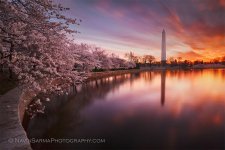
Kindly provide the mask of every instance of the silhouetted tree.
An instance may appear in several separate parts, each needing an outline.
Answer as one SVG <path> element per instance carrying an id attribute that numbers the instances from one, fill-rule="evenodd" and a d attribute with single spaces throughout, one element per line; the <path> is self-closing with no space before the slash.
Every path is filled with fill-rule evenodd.
<path id="1" fill-rule="evenodd" d="M 141 57 L 142 59 L 142 61 L 144 64 L 149 63 L 151 67 L 153 61 L 155 60 L 155 57 L 151 55 L 145 55 Z"/>

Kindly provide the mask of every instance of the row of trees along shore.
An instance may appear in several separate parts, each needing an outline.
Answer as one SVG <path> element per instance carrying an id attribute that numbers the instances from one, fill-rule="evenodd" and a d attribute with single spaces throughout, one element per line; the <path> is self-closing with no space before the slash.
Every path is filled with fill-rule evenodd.
<path id="1" fill-rule="evenodd" d="M 109 54 L 104 50 L 95 46 L 84 44 L 76 44 L 72 38 L 74 34 L 79 33 L 75 30 L 79 26 L 82 20 L 75 18 L 69 18 L 63 15 L 63 11 L 67 11 L 70 9 L 64 7 L 60 4 L 56 4 L 49 0 L 0 0 L 0 67 L 2 71 L 4 67 L 9 69 L 10 78 L 16 78 L 25 91 L 28 90 L 32 90 L 36 93 L 49 93 L 53 92 L 64 93 L 64 89 L 72 85 L 82 83 L 87 77 L 89 71 L 96 70 L 99 68 L 106 70 L 112 69 L 131 68 L 135 67 L 135 63 L 131 61 L 127 61 L 118 57 L 114 54 Z"/>
<path id="2" fill-rule="evenodd" d="M 223 57 L 219 57 L 209 60 L 210 61 L 196 60 L 192 61 L 184 59 L 181 57 L 169 57 L 166 63 L 167 63 L 167 66 L 172 67 L 182 67 L 180 68 L 192 67 L 196 65 L 211 65 L 218 64 L 225 65 L 225 56 L 221 56 Z M 136 63 L 137 67 L 152 67 L 156 66 L 157 67 L 161 66 L 161 62 L 156 60 L 156 58 L 155 57 L 151 55 L 147 55 L 139 56 L 133 53 L 134 52 L 128 52 L 130 53 L 126 53 L 125 56 L 128 60 Z"/>

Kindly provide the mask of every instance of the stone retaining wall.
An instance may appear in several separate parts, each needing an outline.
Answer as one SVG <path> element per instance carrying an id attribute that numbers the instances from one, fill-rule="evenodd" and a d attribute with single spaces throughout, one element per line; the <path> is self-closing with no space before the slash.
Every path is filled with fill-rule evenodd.
<path id="1" fill-rule="evenodd" d="M 16 87 L 0 97 L 0 149 L 3 150 L 31 150 L 31 147 L 29 141 L 23 128 L 19 117 L 20 111 L 25 111 L 25 108 L 24 110 L 20 110 L 19 105 L 20 101 L 21 91 L 18 87 Z"/>

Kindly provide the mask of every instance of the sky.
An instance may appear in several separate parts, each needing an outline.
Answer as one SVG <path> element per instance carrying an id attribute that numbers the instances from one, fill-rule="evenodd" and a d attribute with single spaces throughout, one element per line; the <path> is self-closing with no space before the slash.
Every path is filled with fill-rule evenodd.
<path id="1" fill-rule="evenodd" d="M 125 53 L 131 51 L 140 56 L 148 54 L 155 56 L 159 61 L 161 56 L 161 46 L 162 30 L 165 29 L 166 35 L 167 59 L 170 57 L 182 57 L 183 59 L 194 60 L 199 59 L 208 60 L 217 57 L 225 56 L 225 0 L 55 0 L 55 2 L 59 2 L 65 7 L 70 7 L 69 11 L 65 12 L 65 15 L 72 18 L 77 18 L 82 20 L 81 25 L 75 28 L 81 33 L 75 35 L 75 41 L 79 43 L 84 43 L 93 44 L 123 57 Z"/>

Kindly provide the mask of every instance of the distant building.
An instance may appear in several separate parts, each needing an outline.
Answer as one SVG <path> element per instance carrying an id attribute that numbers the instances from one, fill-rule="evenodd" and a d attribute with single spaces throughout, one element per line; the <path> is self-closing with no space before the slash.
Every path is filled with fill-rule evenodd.
<path id="1" fill-rule="evenodd" d="M 161 61 L 162 65 L 165 65 L 166 63 L 166 33 L 164 29 L 163 28 L 162 35 L 162 45 L 161 49 L 162 47 L 161 54 Z"/>

